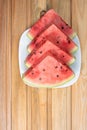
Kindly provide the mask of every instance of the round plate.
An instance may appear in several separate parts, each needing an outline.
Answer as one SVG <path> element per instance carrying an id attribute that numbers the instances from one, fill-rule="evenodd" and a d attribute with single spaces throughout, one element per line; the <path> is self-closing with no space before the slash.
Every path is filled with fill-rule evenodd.
<path id="1" fill-rule="evenodd" d="M 20 74 L 22 78 L 22 74 L 26 72 L 25 71 L 29 68 L 27 68 L 24 62 L 26 58 L 29 54 L 28 50 L 27 52 L 27 47 L 30 43 L 31 41 L 27 36 L 27 34 L 29 30 L 28 28 L 26 31 L 24 31 L 20 38 L 19 45 L 19 64 Z M 76 58 L 76 60 L 70 67 L 73 71 L 75 73 L 75 77 L 73 79 L 66 83 L 62 85 L 57 87 L 58 88 L 62 88 L 70 86 L 75 83 L 78 79 L 80 74 L 81 64 L 81 55 L 80 42 L 78 36 L 75 36 L 73 39 L 73 41 L 77 44 L 78 48 L 78 50 L 73 54 Z"/>

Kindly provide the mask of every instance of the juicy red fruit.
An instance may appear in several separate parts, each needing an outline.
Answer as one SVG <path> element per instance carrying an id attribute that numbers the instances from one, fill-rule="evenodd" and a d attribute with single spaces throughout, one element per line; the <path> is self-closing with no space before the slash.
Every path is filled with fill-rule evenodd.
<path id="1" fill-rule="evenodd" d="M 39 58 L 47 52 L 49 52 L 49 50 L 52 54 L 56 55 L 56 56 L 61 62 L 69 65 L 73 63 L 75 60 L 73 56 L 72 58 L 72 56 L 61 49 L 59 48 L 57 44 L 55 44 L 51 43 L 53 42 L 47 41 L 44 43 L 37 49 L 36 50 L 34 49 L 30 55 L 29 53 L 29 55 L 26 60 L 26 62 L 25 60 L 26 65 L 30 67 L 31 66 L 37 62 L 38 62 Z"/>
<path id="2" fill-rule="evenodd" d="M 71 53 L 75 51 L 76 49 L 77 51 L 77 47 L 75 43 L 68 37 L 62 32 L 61 31 L 61 30 L 57 28 L 53 23 L 49 28 L 48 28 L 40 35 L 34 40 L 32 41 L 28 48 L 31 52 L 34 48 L 37 48 L 43 44 L 46 40 L 48 40 L 55 44 L 58 44 L 59 47 L 65 51 L 69 53 Z"/>
<path id="3" fill-rule="evenodd" d="M 51 9 L 46 12 L 48 13 L 44 13 L 46 14 L 38 20 L 31 28 L 31 29 L 28 33 L 29 37 L 32 39 L 36 37 L 38 36 L 36 35 L 38 35 L 48 27 L 52 24 L 54 24 L 63 32 L 70 37 L 73 37 L 75 34 L 71 27 L 56 13 L 53 9 Z"/>
<path id="4" fill-rule="evenodd" d="M 26 82 L 30 85 L 32 86 L 32 85 L 36 87 L 52 87 L 57 86 L 61 84 L 63 84 L 74 77 L 74 73 L 72 71 L 68 66 L 64 65 L 60 62 L 50 53 L 49 55 L 45 56 L 45 58 L 43 59 L 31 69 L 31 68 L 26 71 L 23 77 L 24 82 Z"/>

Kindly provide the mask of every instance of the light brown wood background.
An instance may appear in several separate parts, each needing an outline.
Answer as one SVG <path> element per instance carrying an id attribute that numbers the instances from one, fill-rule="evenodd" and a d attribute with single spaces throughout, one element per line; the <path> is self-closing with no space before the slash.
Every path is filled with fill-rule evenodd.
<path id="1" fill-rule="evenodd" d="M 0 0 L 0 130 L 87 130 L 87 0 Z M 19 71 L 18 58 L 18 53 L 19 39 L 23 31 L 31 25 L 38 19 L 40 11 L 44 9 L 49 9 L 54 8 L 73 28 L 78 34 L 81 42 L 82 58 L 82 63 L 81 74 L 79 80 L 71 87 L 66 88 L 62 89 L 43 89 L 31 88 L 24 85 L 20 77 Z"/>

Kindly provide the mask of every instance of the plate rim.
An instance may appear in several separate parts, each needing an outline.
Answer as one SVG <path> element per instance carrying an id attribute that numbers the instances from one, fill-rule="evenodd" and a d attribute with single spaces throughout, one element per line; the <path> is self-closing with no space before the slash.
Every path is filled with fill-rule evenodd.
<path id="1" fill-rule="evenodd" d="M 77 45 L 79 45 L 80 57 L 80 68 L 78 76 L 75 82 L 74 82 L 70 85 L 68 85 L 68 82 L 60 86 L 53 87 L 56 88 L 65 88 L 71 86 L 75 83 L 76 83 L 80 75 L 81 69 L 81 50 L 80 41 L 78 35 L 77 35 L 72 39 L 73 41 L 75 37 L 77 39 L 79 44 Z M 20 52 L 21 40 L 24 34 L 25 34 L 31 29 L 29 28 L 25 30 L 20 37 L 19 44 L 18 52 L 19 56 L 18 54 L 19 66 L 19 68 L 21 79 L 22 77 L 21 69 L 20 65 L 21 67 L 20 56 Z M 30 42 L 32 41 L 28 38 L 30 37 L 27 37 L 27 34 L 26 36 L 30 41 Z M 29 86 L 28 84 L 24 82 L 24 84 L 25 84 Z M 78 51 L 78 50 L 77 49 L 77 51 Z M 74 76 L 74 78 L 75 78 L 75 77 Z M 22 80 L 23 82 L 23 79 Z M 73 80 L 73 79 L 72 78 L 72 80 Z M 70 81 L 69 80 L 69 82 L 70 82 Z M 66 86 L 66 84 L 67 84 L 67 85 Z M 32 85 L 32 87 L 33 87 L 33 86 Z M 37 88 L 38 88 L 38 87 L 37 86 Z"/>

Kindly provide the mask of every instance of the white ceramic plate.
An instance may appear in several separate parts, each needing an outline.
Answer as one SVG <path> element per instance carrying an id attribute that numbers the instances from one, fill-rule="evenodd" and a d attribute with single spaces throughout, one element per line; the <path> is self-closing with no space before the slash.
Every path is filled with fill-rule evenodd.
<path id="1" fill-rule="evenodd" d="M 27 32 L 29 31 L 29 29 L 24 32 L 23 33 L 20 38 L 19 45 L 19 64 L 20 74 L 22 78 L 22 74 L 28 69 L 25 64 L 25 62 L 24 64 L 25 59 L 29 53 L 27 50 L 28 43 L 29 45 L 31 41 L 27 36 Z M 81 64 L 81 55 L 80 42 L 78 36 L 74 37 L 73 41 L 77 44 L 78 48 L 77 52 L 74 53 L 75 58 L 76 56 L 76 62 L 75 60 L 74 65 L 73 63 L 70 67 L 73 71 L 75 73 L 75 77 L 70 81 L 60 86 L 58 86 L 58 88 L 62 88 L 70 86 L 75 83 L 78 79 L 80 74 Z"/>

